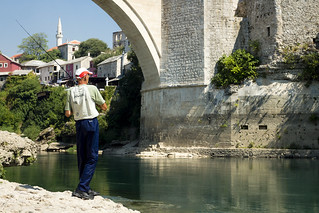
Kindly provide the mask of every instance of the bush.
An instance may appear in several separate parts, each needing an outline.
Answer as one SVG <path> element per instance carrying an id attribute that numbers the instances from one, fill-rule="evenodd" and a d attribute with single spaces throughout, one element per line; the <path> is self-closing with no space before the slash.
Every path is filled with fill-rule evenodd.
<path id="1" fill-rule="evenodd" d="M 304 43 L 306 44 L 297 44 L 294 46 L 288 46 L 284 48 L 281 52 L 282 58 L 283 56 L 283 62 L 289 67 L 287 68 L 294 69 L 298 63 L 300 65 L 304 68 L 303 69 L 299 76 L 299 80 L 304 81 L 306 82 L 306 86 L 310 85 L 312 81 L 316 80 L 317 82 L 319 79 L 319 51 L 312 45 L 314 44 L 308 44 Z"/>
<path id="2" fill-rule="evenodd" d="M 35 125 L 31 125 L 31 126 L 26 127 L 23 132 L 25 136 L 26 136 L 32 140 L 34 141 L 38 136 L 41 131 L 40 127 Z"/>
<path id="3" fill-rule="evenodd" d="M 220 87 L 225 88 L 231 84 L 240 84 L 246 79 L 250 79 L 254 80 L 257 76 L 256 67 L 259 62 L 252 54 L 248 53 L 245 50 L 239 49 L 233 53 L 229 56 L 223 55 L 217 63 L 217 71 L 216 75 L 212 78 L 212 82 L 216 87 Z"/>
<path id="4" fill-rule="evenodd" d="M 305 64 L 305 69 L 304 67 L 303 71 L 300 76 L 299 76 L 301 80 L 306 81 L 306 86 L 309 86 L 313 80 L 319 81 L 319 52 L 312 52 L 308 54 L 301 57 L 304 64 Z"/>

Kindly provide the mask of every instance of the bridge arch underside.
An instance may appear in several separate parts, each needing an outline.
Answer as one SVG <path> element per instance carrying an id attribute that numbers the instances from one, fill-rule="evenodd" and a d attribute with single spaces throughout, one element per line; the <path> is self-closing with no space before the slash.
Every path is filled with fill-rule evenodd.
<path id="1" fill-rule="evenodd" d="M 159 86 L 160 82 L 159 74 L 159 70 L 160 54 L 158 45 L 156 45 L 154 39 L 146 25 L 141 18 L 138 13 L 130 3 L 126 1 L 106 0 L 93 0 L 96 4 L 100 6 L 106 13 L 112 17 L 114 21 L 118 24 L 128 38 L 136 54 L 139 59 L 140 65 L 142 69 L 144 77 L 143 89 L 145 90 L 156 88 Z"/>

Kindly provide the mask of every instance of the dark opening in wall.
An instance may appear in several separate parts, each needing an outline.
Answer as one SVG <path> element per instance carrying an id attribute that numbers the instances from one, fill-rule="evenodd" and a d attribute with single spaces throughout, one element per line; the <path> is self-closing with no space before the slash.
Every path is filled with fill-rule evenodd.
<path id="1" fill-rule="evenodd" d="M 267 34 L 269 38 L 270 35 L 270 27 L 267 27 Z"/>
<path id="2" fill-rule="evenodd" d="M 248 125 L 241 125 L 241 129 L 246 130 L 248 130 Z"/>
<path id="3" fill-rule="evenodd" d="M 259 125 L 259 130 L 267 130 L 267 125 Z"/>

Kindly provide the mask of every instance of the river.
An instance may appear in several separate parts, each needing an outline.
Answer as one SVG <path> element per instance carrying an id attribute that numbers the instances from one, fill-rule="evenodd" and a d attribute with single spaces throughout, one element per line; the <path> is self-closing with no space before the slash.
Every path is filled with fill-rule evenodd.
<path id="1" fill-rule="evenodd" d="M 93 189 L 100 192 L 103 196 L 119 202 L 132 209 L 147 213 L 166 212 L 164 213 L 209 212 L 222 213 L 229 212 L 233 213 L 266 212 L 298 213 L 303 212 L 319 212 L 319 160 L 303 159 L 259 159 L 237 158 L 188 159 L 152 158 L 146 159 L 109 156 L 100 156 L 95 175 L 91 183 Z M 39 186 L 51 191 L 75 190 L 78 178 L 76 156 L 75 154 L 56 153 L 45 153 L 38 155 L 38 161 L 31 166 L 15 167 L 7 167 L 6 180 Z"/>

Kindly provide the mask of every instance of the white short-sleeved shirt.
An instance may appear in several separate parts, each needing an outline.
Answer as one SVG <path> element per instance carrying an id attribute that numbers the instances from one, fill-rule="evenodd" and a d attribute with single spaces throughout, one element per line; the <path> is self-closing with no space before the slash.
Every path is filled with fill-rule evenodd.
<path id="1" fill-rule="evenodd" d="M 67 98 L 66 103 L 65 110 L 69 110 L 73 112 L 74 118 L 76 120 L 91 119 L 97 117 L 99 114 L 96 108 L 95 104 L 101 105 L 105 103 L 105 101 L 96 87 L 92 85 L 88 85 L 82 84 L 83 85 L 74 86 L 67 90 Z"/>

